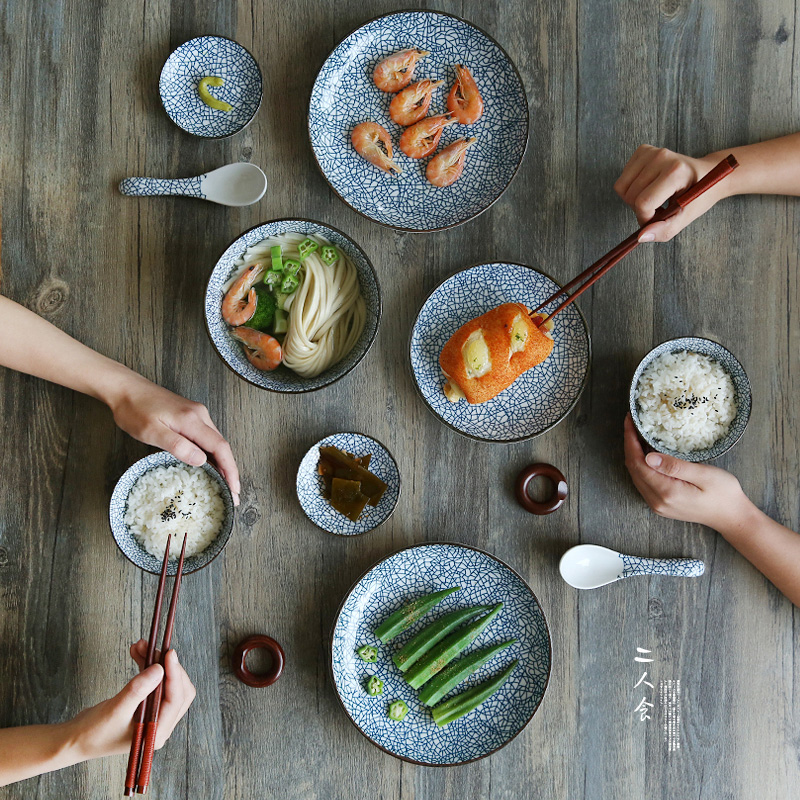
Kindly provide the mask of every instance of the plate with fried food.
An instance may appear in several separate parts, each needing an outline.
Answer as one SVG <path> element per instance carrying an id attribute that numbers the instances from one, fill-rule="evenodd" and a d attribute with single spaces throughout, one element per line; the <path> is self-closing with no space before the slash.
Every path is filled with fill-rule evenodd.
<path id="1" fill-rule="evenodd" d="M 561 287 L 551 278 L 534 268 L 520 264 L 496 262 L 465 268 L 446 279 L 433 290 L 418 313 L 410 337 L 410 359 L 417 390 L 430 410 L 444 423 L 461 434 L 482 441 L 512 443 L 541 435 L 563 420 L 576 405 L 586 383 L 591 357 L 589 328 L 575 303 L 543 325 L 543 316 L 529 313 Z"/>
<path id="2" fill-rule="evenodd" d="M 516 174 L 527 147 L 529 123 L 528 104 L 522 80 L 510 57 L 491 36 L 463 19 L 439 12 L 412 10 L 385 15 L 369 21 L 347 36 L 331 53 L 317 75 L 309 101 L 308 122 L 310 142 L 319 167 L 336 194 L 353 209 L 372 220 L 398 230 L 435 231 L 461 224 L 483 212 L 499 198 Z"/>

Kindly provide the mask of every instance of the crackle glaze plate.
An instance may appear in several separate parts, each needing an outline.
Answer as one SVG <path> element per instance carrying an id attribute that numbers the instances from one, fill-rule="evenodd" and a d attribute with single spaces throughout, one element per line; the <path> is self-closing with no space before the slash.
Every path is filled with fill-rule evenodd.
<path id="1" fill-rule="evenodd" d="M 515 442 L 535 437 L 554 427 L 574 408 L 586 383 L 591 355 L 589 332 L 582 314 L 574 302 L 557 316 L 552 334 L 555 344 L 547 360 L 523 374 L 508 388 L 486 403 L 472 405 L 463 400 L 456 403 L 449 402 L 443 392 L 445 380 L 439 365 L 439 356 L 445 344 L 457 329 L 470 320 L 506 302 L 520 302 L 533 309 L 560 288 L 557 283 L 536 269 L 518 264 L 497 262 L 467 268 L 446 279 L 428 297 L 417 316 L 410 338 L 410 361 L 417 389 L 430 410 L 447 425 L 462 434 L 480 440 L 494 442 Z"/>
<path id="2" fill-rule="evenodd" d="M 308 450 L 299 466 L 296 479 L 296 490 L 301 507 L 312 522 L 329 533 L 347 536 L 362 534 L 372 530 L 385 522 L 394 512 L 400 493 L 400 474 L 396 463 L 388 449 L 377 440 L 359 433 L 344 432 L 333 434 L 319 441 Z M 368 470 L 386 483 L 388 487 L 376 506 L 367 505 L 357 521 L 352 521 L 332 507 L 329 501 L 323 497 L 323 481 L 318 472 L 319 448 L 323 446 L 333 446 L 359 457 L 368 454 L 372 456 Z"/>
<path id="3" fill-rule="evenodd" d="M 162 69 L 159 82 L 159 93 L 165 110 L 174 123 L 189 133 L 206 138 L 225 138 L 239 132 L 251 122 L 259 108 L 262 97 L 262 77 L 258 64 L 246 48 L 231 39 L 218 36 L 202 36 L 187 41 L 170 54 Z M 218 77 L 223 79 L 224 85 L 212 89 L 213 96 L 234 106 L 230 112 L 212 108 L 202 101 L 198 93 L 198 84 L 205 77 Z"/>
<path id="4" fill-rule="evenodd" d="M 528 723 L 544 698 L 551 667 L 551 645 L 548 627 L 539 601 L 522 578 L 502 561 L 481 550 L 453 543 L 433 543 L 406 548 L 379 562 L 358 580 L 345 598 L 339 610 L 332 634 L 330 663 L 335 690 L 349 718 L 371 742 L 392 755 L 414 763 L 435 766 L 457 765 L 487 756 L 512 740 Z M 451 692 L 446 699 L 486 680 L 518 658 L 519 664 L 499 691 L 471 713 L 439 729 L 434 722 L 429 709 L 418 701 L 417 692 L 408 685 L 390 657 L 415 633 L 437 618 L 457 608 L 481 604 L 494 604 L 503 601 L 504 609 L 465 653 L 514 638 L 518 641 L 499 654 Z M 420 596 L 455 585 L 461 587 L 409 629 L 385 645 L 372 634 L 379 623 L 404 604 Z M 396 723 L 386 715 L 389 703 L 402 699 L 410 708 L 404 720 Z M 356 654 L 357 647 L 367 644 L 376 646 L 380 655 L 376 664 L 363 663 Z M 373 673 L 384 681 L 383 695 L 371 697 L 363 686 Z"/>
<path id="5" fill-rule="evenodd" d="M 311 146 L 323 174 L 339 197 L 356 211 L 379 223 L 399 230 L 420 231 L 438 230 L 461 224 L 484 211 L 497 200 L 513 179 L 527 147 L 529 121 L 526 93 L 516 67 L 500 45 L 479 28 L 459 18 L 441 13 L 421 10 L 395 13 L 374 19 L 354 31 L 337 46 L 320 69 L 310 96 L 308 122 Z M 462 177 L 449 187 L 435 188 L 424 178 L 428 159 L 415 160 L 406 156 L 396 144 L 403 129 L 391 121 L 388 109 L 394 94 L 384 93 L 375 86 L 372 77 L 375 66 L 391 53 L 410 48 L 421 48 L 432 53 L 417 64 L 414 81 L 426 78 L 446 80 L 434 96 L 429 115 L 445 113 L 447 96 L 454 79 L 453 65 L 459 63 L 469 67 L 480 89 L 485 109 L 482 118 L 470 126 L 452 125 L 445 128 L 438 150 L 463 136 L 475 136 L 479 141 L 470 148 Z M 395 156 L 403 172 L 399 177 L 388 175 L 359 156 L 350 143 L 351 130 L 362 121 L 373 121 L 385 127 L 393 139 Z"/>

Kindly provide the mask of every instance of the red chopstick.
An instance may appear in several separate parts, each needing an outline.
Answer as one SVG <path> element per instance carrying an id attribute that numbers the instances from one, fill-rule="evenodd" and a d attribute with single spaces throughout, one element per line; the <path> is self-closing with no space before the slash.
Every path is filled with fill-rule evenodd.
<path id="1" fill-rule="evenodd" d="M 154 754 L 159 712 L 163 691 L 164 680 L 163 678 L 150 697 L 147 709 L 141 765 L 136 788 L 137 793 L 145 794 L 149 784 Z M 161 664 L 164 665 L 167 652 L 170 648 L 178 597 L 181 584 L 187 538 L 188 534 L 185 534 L 169 608 L 161 651 Z"/>
<path id="2" fill-rule="evenodd" d="M 126 775 L 124 795 L 129 797 L 134 795 L 144 729 L 146 701 L 141 701 L 134 716 L 134 729 Z M 145 669 L 154 663 L 156 644 L 164 590 L 166 580 L 169 557 L 171 535 L 168 537 L 161 571 L 145 661 Z"/>
<path id="3" fill-rule="evenodd" d="M 563 294 L 575 289 L 556 309 L 538 323 L 538 328 L 565 308 L 604 275 L 624 257 L 638 246 L 640 231 L 637 231 L 622 242 L 552 295 L 533 310 L 531 314 L 538 312 Z M 658 210 L 645 225 L 666 220 L 678 213 L 690 203 L 733 171 L 739 164 L 731 153 L 718 164 L 706 175 L 683 192 L 670 198 L 666 206 Z"/>

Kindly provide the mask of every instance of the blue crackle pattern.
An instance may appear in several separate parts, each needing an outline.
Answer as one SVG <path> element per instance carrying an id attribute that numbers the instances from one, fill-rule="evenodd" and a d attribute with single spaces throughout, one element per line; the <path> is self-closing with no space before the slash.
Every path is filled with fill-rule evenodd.
<path id="1" fill-rule="evenodd" d="M 481 404 L 471 405 L 464 400 L 452 404 L 443 393 L 445 379 L 439 366 L 439 356 L 445 343 L 461 325 L 505 302 L 520 302 L 533 309 L 559 288 L 553 280 L 533 268 L 509 263 L 491 263 L 466 269 L 447 279 L 434 290 L 421 309 L 413 326 L 410 344 L 411 365 L 418 390 L 433 413 L 458 432 L 486 441 L 503 442 L 519 441 L 542 434 L 563 419 L 575 405 L 584 387 L 590 361 L 590 340 L 585 322 L 575 303 L 562 311 L 555 320 L 553 350 L 546 361 L 523 374 L 508 388 L 491 400 Z"/>
<path id="2" fill-rule="evenodd" d="M 731 352 L 717 342 L 701 337 L 683 337 L 664 342 L 649 352 L 642 360 L 634 372 L 629 391 L 629 406 L 633 421 L 640 434 L 654 450 L 691 462 L 705 462 L 719 457 L 736 444 L 743 434 L 750 418 L 752 403 L 752 394 L 750 382 L 742 365 Z M 689 351 L 710 357 L 718 362 L 731 377 L 734 388 L 734 398 L 737 408 L 736 416 L 731 423 L 727 434 L 715 442 L 711 447 L 688 452 L 678 452 L 667 447 L 659 440 L 642 430 L 636 396 L 636 390 L 642 373 L 653 360 L 662 354 Z"/>
<path id="3" fill-rule="evenodd" d="M 134 463 L 119 479 L 112 493 L 109 509 L 109 520 L 112 534 L 120 550 L 133 563 L 141 569 L 154 574 L 161 574 L 162 560 L 155 557 L 141 546 L 124 521 L 128 497 L 135 483 L 145 472 L 160 466 L 183 465 L 183 463 L 167 452 L 162 451 L 148 455 Z M 217 537 L 203 552 L 185 559 L 184 566 L 184 574 L 194 572 L 210 564 L 224 548 L 232 532 L 234 517 L 234 508 L 232 496 L 227 484 L 220 474 L 208 461 L 202 468 L 219 486 L 224 504 L 224 518 L 221 529 Z M 168 562 L 168 575 L 173 576 L 177 573 L 177 559 L 173 559 Z"/>
<path id="4" fill-rule="evenodd" d="M 395 509 L 400 493 L 400 474 L 396 463 L 387 449 L 379 441 L 358 433 L 337 433 L 323 439 L 312 446 L 302 459 L 297 472 L 296 487 L 299 502 L 309 519 L 324 530 L 339 535 L 356 535 L 372 530 L 387 520 Z M 331 445 L 357 456 L 373 454 L 368 469 L 387 484 L 388 488 L 376 506 L 367 505 L 357 521 L 353 522 L 333 508 L 322 495 L 323 481 L 318 473 L 319 447 Z"/>
<path id="5" fill-rule="evenodd" d="M 620 554 L 624 564 L 623 572 L 617 577 L 624 578 L 639 575 L 661 575 L 679 577 L 698 577 L 704 574 L 705 566 L 702 560 L 678 558 L 657 559 Z"/>
<path id="6" fill-rule="evenodd" d="M 184 130 L 194 135 L 211 138 L 227 137 L 241 131 L 254 117 L 260 105 L 262 96 L 262 76 L 256 60 L 245 48 L 233 40 L 217 36 L 203 36 L 188 41 L 173 51 L 162 68 L 159 84 L 159 91 L 164 108 L 172 120 Z M 200 79 L 211 76 L 223 78 L 224 86 L 210 88 L 211 95 L 234 106 L 230 112 L 211 108 L 202 101 L 197 91 Z"/>
<path id="7" fill-rule="evenodd" d="M 206 199 L 206 195 L 202 190 L 202 181 L 207 175 L 196 176 L 196 177 L 177 179 L 161 179 L 146 177 L 131 177 L 122 180 L 119 185 L 119 190 L 123 195 L 134 196 L 155 196 L 178 195 Z"/>
<path id="8" fill-rule="evenodd" d="M 219 355 L 232 370 L 251 383 L 271 391 L 297 393 L 316 390 L 333 383 L 355 367 L 367 353 L 376 336 L 382 309 L 378 280 L 370 261 L 355 242 L 336 229 L 308 220 L 283 219 L 264 223 L 244 233 L 225 250 L 210 275 L 205 296 L 205 319 L 210 338 Z M 222 318 L 221 306 L 224 293 L 222 288 L 234 271 L 236 260 L 240 258 L 248 247 L 266 238 L 290 231 L 318 235 L 327 239 L 347 254 L 357 268 L 360 286 L 366 307 L 366 323 L 361 336 L 355 346 L 342 360 L 314 378 L 305 378 L 280 365 L 275 371 L 265 372 L 257 369 L 246 359 L 241 345 L 230 336 L 228 327 Z"/>
<path id="9" fill-rule="evenodd" d="M 524 155 L 528 136 L 528 109 L 525 91 L 514 65 L 499 45 L 471 24 L 450 16 L 429 11 L 414 11 L 391 14 L 369 22 L 347 37 L 329 56 L 316 78 L 309 105 L 309 133 L 312 147 L 323 174 L 343 200 L 357 211 L 382 224 L 400 229 L 425 231 L 461 224 L 488 208 L 509 185 Z M 486 107 L 482 118 L 471 126 L 451 125 L 444 130 L 439 149 L 464 136 L 477 136 L 478 142 L 468 150 L 463 176 L 450 187 L 436 188 L 424 178 L 428 159 L 416 160 L 406 157 L 397 144 L 403 128 L 392 122 L 387 111 L 394 95 L 381 92 L 371 79 L 375 66 L 388 55 L 411 47 L 432 51 L 431 55 L 419 62 L 414 79 L 443 79 L 447 83 L 435 93 L 429 115 L 446 112 L 446 98 L 454 79 L 453 64 L 462 63 L 470 69 L 479 86 Z M 396 160 L 404 173 L 398 177 L 390 176 L 357 155 L 350 142 L 350 134 L 356 124 L 371 120 L 384 126 L 392 137 Z"/>
<path id="10" fill-rule="evenodd" d="M 400 758 L 431 765 L 456 764 L 489 755 L 517 735 L 530 720 L 544 696 L 551 668 L 551 643 L 544 614 L 534 594 L 518 574 L 486 552 L 454 544 L 439 543 L 415 546 L 398 552 L 381 561 L 364 576 L 345 598 L 332 634 L 331 661 L 334 686 L 350 719 L 371 741 Z M 490 678 L 516 658 L 520 662 L 502 688 L 473 712 L 439 730 L 428 709 L 418 701 L 417 692 L 406 683 L 390 656 L 426 624 L 457 608 L 503 601 L 505 607 L 468 652 L 513 638 L 518 640 L 452 691 L 448 698 Z M 462 587 L 408 630 L 385 646 L 373 635 L 376 626 L 405 602 L 433 591 L 454 586 Z M 387 704 L 396 699 L 403 699 L 411 709 L 403 722 L 397 723 L 387 717 Z M 378 663 L 364 664 L 355 653 L 356 649 L 366 643 L 378 647 Z M 372 673 L 384 680 L 384 693 L 377 697 L 368 696 L 363 685 Z"/>

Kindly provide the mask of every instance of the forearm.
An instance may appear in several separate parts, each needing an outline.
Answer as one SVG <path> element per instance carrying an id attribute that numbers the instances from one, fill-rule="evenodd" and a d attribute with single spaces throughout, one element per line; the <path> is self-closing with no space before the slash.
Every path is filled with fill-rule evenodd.
<path id="1" fill-rule="evenodd" d="M 712 526 L 736 549 L 748 560 L 789 599 L 796 605 L 800 606 L 800 535 L 773 520 L 761 511 L 745 498 L 740 511 L 729 520 Z"/>
<path id="2" fill-rule="evenodd" d="M 717 185 L 721 196 L 730 196 L 740 194 L 768 194 L 800 196 L 800 132 L 786 136 L 740 147 L 727 148 L 710 154 L 702 160 L 712 167 L 732 152 L 740 166 L 728 177 Z"/>
<path id="3" fill-rule="evenodd" d="M 109 404 L 124 383 L 141 377 L 117 362 L 98 353 L 77 341 L 42 318 L 7 298 L 0 296 L 0 365 L 48 380 L 89 395 Z"/>
<path id="4" fill-rule="evenodd" d="M 70 723 L 53 725 L 37 725 L 0 729 L 0 786 L 2 786 L 75 764 L 83 759 L 74 743 Z"/>

